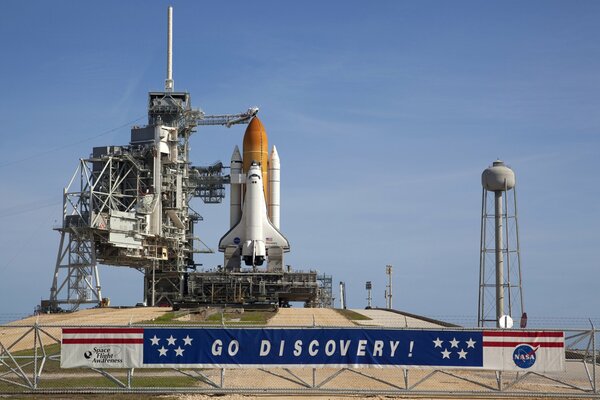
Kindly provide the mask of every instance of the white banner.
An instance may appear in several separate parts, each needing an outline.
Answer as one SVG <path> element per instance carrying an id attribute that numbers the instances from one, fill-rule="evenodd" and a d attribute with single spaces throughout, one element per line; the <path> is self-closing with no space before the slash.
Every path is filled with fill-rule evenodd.
<path id="1" fill-rule="evenodd" d="M 469 369 L 548 372 L 565 370 L 564 333 L 555 331 L 485 330 L 426 330 L 363 328 L 249 328 L 170 327 L 125 328 L 106 327 L 102 328 L 63 328 L 61 352 L 61 368 L 89 367 L 96 368 L 153 368 L 176 367 L 203 368 L 232 368 L 281 367 L 296 368 L 319 367 L 384 368 Z"/>
<path id="2" fill-rule="evenodd" d="M 61 357 L 61 368 L 75 368 L 79 367 L 102 368 L 134 368 L 141 367 L 143 363 L 144 328 L 64 328 L 62 334 Z"/>
<path id="3" fill-rule="evenodd" d="M 483 331 L 483 353 L 486 366 L 496 370 L 511 371 L 525 371 L 543 372 L 566 371 L 564 344 L 564 333 L 553 331 L 521 331 L 499 330 L 497 331 Z"/>

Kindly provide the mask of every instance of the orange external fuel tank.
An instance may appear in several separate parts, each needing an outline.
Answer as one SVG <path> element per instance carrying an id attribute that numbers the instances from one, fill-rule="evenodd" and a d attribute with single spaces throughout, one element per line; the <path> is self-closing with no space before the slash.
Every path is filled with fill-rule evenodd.
<path id="1" fill-rule="evenodd" d="M 259 162 L 261 166 L 262 177 L 265 200 L 269 199 L 268 186 L 268 141 L 266 132 L 263 125 L 256 115 L 249 124 L 245 132 L 243 140 L 243 172 L 247 173 L 253 161 Z"/>

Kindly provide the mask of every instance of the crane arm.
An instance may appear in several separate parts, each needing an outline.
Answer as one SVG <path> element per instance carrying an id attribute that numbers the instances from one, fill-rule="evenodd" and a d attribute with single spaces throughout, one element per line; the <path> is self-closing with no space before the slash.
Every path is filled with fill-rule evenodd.
<path id="1" fill-rule="evenodd" d="M 248 123 L 259 111 L 258 107 L 251 107 L 246 112 L 237 114 L 207 115 L 200 109 L 191 110 L 184 112 L 181 121 L 184 126 L 193 127 L 203 125 L 222 125 L 230 128 L 232 125 L 239 124 Z"/>

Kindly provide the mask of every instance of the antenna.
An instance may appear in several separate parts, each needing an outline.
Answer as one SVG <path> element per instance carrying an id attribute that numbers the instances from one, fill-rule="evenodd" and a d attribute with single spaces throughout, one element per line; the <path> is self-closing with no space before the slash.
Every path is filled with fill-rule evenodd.
<path id="1" fill-rule="evenodd" d="M 391 309 L 393 308 L 392 303 L 392 272 L 393 268 L 392 265 L 386 265 L 386 274 L 388 277 L 388 282 L 386 292 L 386 308 Z"/>
<path id="2" fill-rule="evenodd" d="M 165 83 L 165 91 L 172 92 L 174 88 L 174 83 L 172 75 L 172 21 L 173 7 L 169 5 L 168 10 L 168 18 L 167 41 L 167 75 Z"/>

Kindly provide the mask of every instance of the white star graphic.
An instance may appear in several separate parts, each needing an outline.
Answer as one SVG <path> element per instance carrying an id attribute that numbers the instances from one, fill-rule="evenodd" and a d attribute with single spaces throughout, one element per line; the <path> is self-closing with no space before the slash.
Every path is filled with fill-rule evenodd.
<path id="1" fill-rule="evenodd" d="M 466 359 L 466 357 L 468 353 L 463 350 L 465 349 L 461 349 L 458 353 L 459 357 L 459 359 L 464 358 L 462 359 Z"/>
<path id="2" fill-rule="evenodd" d="M 469 338 L 469 340 L 465 342 L 467 343 L 467 348 L 474 348 L 474 346 L 476 342 L 477 341 L 472 340 L 472 338 Z"/>
<path id="3" fill-rule="evenodd" d="M 188 335 L 183 339 L 184 343 L 184 347 L 186 345 L 191 345 L 191 343 L 193 339 L 188 336 L 190 335 Z"/>
<path id="4" fill-rule="evenodd" d="M 448 358 L 449 360 L 450 356 L 451 352 L 450 353 L 447 349 L 443 349 L 445 350 L 441 352 L 443 360 L 444 358 Z"/>
<path id="5" fill-rule="evenodd" d="M 157 345 L 158 345 L 160 340 L 155 334 L 154 337 L 150 339 L 151 341 L 152 346 Z"/>
<path id="6" fill-rule="evenodd" d="M 182 349 L 179 345 L 178 348 L 174 350 L 176 354 L 176 356 L 183 356 L 184 349 Z"/>
<path id="7" fill-rule="evenodd" d="M 454 338 L 452 338 L 454 339 L 450 341 L 451 344 L 451 348 L 455 348 L 454 347 L 458 348 L 458 344 L 461 342 L 459 341 Z"/>
<path id="8" fill-rule="evenodd" d="M 159 356 L 166 356 L 168 351 L 169 350 L 163 347 L 165 346 L 162 346 L 159 350 L 158 348 L 159 354 Z"/>
<path id="9" fill-rule="evenodd" d="M 432 342 L 435 344 L 434 348 L 440 347 L 441 349 L 443 341 L 438 338 L 440 337 L 438 337 Z"/>
<path id="10" fill-rule="evenodd" d="M 173 345 L 174 347 L 176 339 L 176 338 L 172 337 L 174 336 L 172 334 L 168 339 L 167 337 L 168 345 Z"/>

